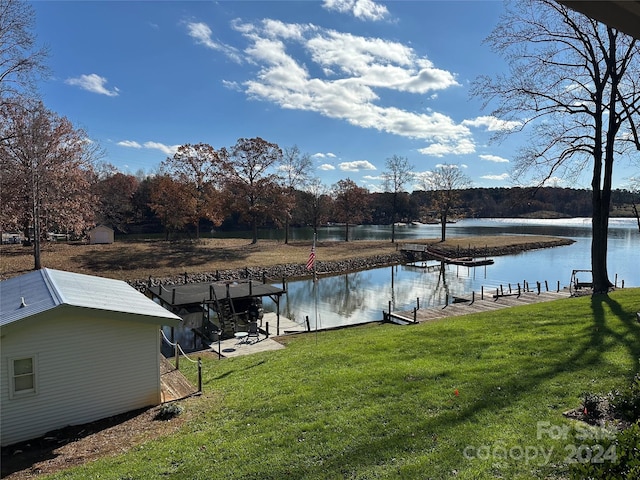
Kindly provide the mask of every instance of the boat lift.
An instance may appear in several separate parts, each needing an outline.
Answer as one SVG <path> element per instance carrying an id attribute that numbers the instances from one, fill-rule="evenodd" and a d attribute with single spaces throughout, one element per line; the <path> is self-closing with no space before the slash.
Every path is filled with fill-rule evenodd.
<path id="1" fill-rule="evenodd" d="M 173 285 L 147 285 L 146 295 L 164 307 L 182 317 L 193 315 L 199 319 L 198 324 L 191 327 L 193 333 L 210 341 L 215 340 L 218 335 L 230 339 L 238 329 L 238 322 L 245 325 L 252 320 L 260 320 L 260 327 L 262 317 L 261 313 L 262 297 L 270 297 L 276 305 L 276 334 L 280 335 L 280 297 L 286 293 L 285 284 L 282 288 L 264 283 L 256 283 L 248 281 L 207 282 Z M 212 309 L 216 314 L 217 326 L 211 318 Z M 268 329 L 261 333 L 269 335 Z"/>
<path id="2" fill-rule="evenodd" d="M 587 273 L 592 276 L 592 270 L 577 269 L 572 270 L 571 280 L 569 285 L 570 293 L 575 293 L 575 291 L 585 288 L 593 288 L 593 281 L 586 282 L 579 280 L 578 275 L 580 273 Z"/>

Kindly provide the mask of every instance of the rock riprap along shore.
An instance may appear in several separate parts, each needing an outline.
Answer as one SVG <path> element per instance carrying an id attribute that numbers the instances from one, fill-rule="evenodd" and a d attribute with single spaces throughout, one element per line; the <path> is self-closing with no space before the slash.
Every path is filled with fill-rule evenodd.
<path id="1" fill-rule="evenodd" d="M 278 283 L 284 280 L 311 278 L 312 272 L 306 269 L 306 264 L 296 263 L 289 263 L 265 267 L 258 266 L 235 269 L 225 269 L 204 273 L 186 273 L 169 277 L 141 279 L 128 282 L 133 286 L 143 292 L 148 285 L 178 285 L 188 283 L 208 283 L 220 281 L 255 281 L 271 283 Z M 527 242 L 498 246 L 476 247 L 467 247 L 463 245 L 437 244 L 439 250 L 453 257 L 459 255 L 474 257 L 488 257 L 515 254 L 525 251 L 569 245 L 575 242 L 570 239 L 557 238 L 550 241 L 540 242 Z M 342 274 L 350 272 L 365 270 L 404 263 L 410 259 L 400 250 L 390 254 L 356 258 L 338 261 L 322 260 L 316 260 L 316 271 L 323 275 Z"/>

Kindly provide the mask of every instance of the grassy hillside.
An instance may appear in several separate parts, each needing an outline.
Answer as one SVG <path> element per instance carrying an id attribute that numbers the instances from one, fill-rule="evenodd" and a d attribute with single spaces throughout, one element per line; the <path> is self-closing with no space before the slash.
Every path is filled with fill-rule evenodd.
<path id="1" fill-rule="evenodd" d="M 563 429 L 576 424 L 563 416 L 563 412 L 580 405 L 584 392 L 604 393 L 627 384 L 637 370 L 640 353 L 640 329 L 634 313 L 640 309 L 640 289 L 617 290 L 608 297 L 568 299 L 406 327 L 375 324 L 341 330 L 286 337 L 287 349 L 231 359 L 204 355 L 204 396 L 184 401 L 186 422 L 177 434 L 150 441 L 127 453 L 58 474 L 53 478 L 171 479 L 419 479 L 567 478 L 571 456 L 583 441 Z M 180 365 L 194 381 L 195 369 L 185 360 Z"/>

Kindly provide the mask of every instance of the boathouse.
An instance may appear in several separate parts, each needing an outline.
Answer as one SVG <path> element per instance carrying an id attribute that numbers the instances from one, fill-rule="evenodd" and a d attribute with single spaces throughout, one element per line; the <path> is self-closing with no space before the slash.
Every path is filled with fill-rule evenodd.
<path id="1" fill-rule="evenodd" d="M 2 446 L 38 437 L 56 429 L 90 422 L 140 408 L 161 404 L 160 357 L 159 348 L 162 325 L 177 326 L 181 319 L 123 281 L 50 269 L 42 269 L 0 282 L 0 417 Z"/>
<path id="2" fill-rule="evenodd" d="M 180 316 L 183 320 L 181 328 L 188 329 L 194 343 L 199 338 L 204 347 L 220 338 L 229 338 L 241 330 L 246 330 L 249 322 L 258 322 L 262 333 L 266 335 L 280 334 L 280 297 L 286 293 L 286 288 L 249 280 L 245 281 L 203 282 L 174 285 L 148 285 L 146 292 L 148 296 L 168 310 Z M 262 297 L 269 297 L 276 305 L 276 326 L 262 325 Z"/>

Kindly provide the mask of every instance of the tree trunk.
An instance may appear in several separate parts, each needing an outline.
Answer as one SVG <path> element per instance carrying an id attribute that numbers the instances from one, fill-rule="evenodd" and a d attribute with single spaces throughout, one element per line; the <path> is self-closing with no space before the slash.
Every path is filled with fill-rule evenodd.
<path id="1" fill-rule="evenodd" d="M 39 226 L 36 228 L 34 228 L 34 236 L 33 240 L 34 254 L 34 270 L 38 270 L 42 268 L 41 262 L 40 245 L 41 241 L 40 240 L 40 234 L 39 230 L 40 230 Z"/>
<path id="2" fill-rule="evenodd" d="M 632 206 L 634 214 L 635 215 L 638 226 L 639 232 L 640 230 L 640 213 L 639 213 L 637 205 L 634 203 L 633 202 Z"/>
<path id="3" fill-rule="evenodd" d="M 446 239 L 446 233 L 447 217 L 447 213 L 445 212 L 441 212 L 440 220 L 441 222 L 441 242 L 444 242 Z"/>
<path id="4" fill-rule="evenodd" d="M 257 221 L 255 218 L 252 222 L 252 240 L 251 244 L 257 244 L 258 240 L 258 232 Z"/>
<path id="5" fill-rule="evenodd" d="M 619 129 L 617 115 L 606 115 L 608 124 L 606 134 L 606 142 L 604 146 L 604 156 L 601 152 L 601 144 L 597 140 L 594 158 L 594 174 L 592 184 L 593 205 L 591 254 L 592 262 L 593 294 L 606 294 L 613 285 L 609 280 L 607 266 L 608 236 L 608 225 L 610 213 L 613 166 L 615 157 L 615 149 L 616 135 Z M 616 112 L 617 89 L 619 77 L 615 71 L 616 59 L 615 42 L 612 30 L 607 28 L 612 47 L 609 51 L 610 57 L 607 66 L 610 72 L 612 85 L 608 105 L 609 112 Z M 602 123 L 597 123 L 596 128 L 597 133 L 602 131 Z M 599 118 L 606 118 L 603 111 Z"/>
<path id="6" fill-rule="evenodd" d="M 345 242 L 348 242 L 349 240 L 349 225 L 348 221 L 345 225 Z"/>
<path id="7" fill-rule="evenodd" d="M 32 167 L 32 186 L 33 190 L 32 195 L 32 213 L 33 235 L 34 259 L 34 270 L 38 270 L 42 268 L 41 259 L 40 243 L 41 239 L 40 207 L 40 192 L 39 187 L 40 183 L 37 177 L 35 167 Z"/>
<path id="8" fill-rule="evenodd" d="M 287 244 L 288 244 L 289 238 L 289 222 L 288 218 L 289 217 L 285 218 L 285 227 L 284 225 L 285 232 L 284 243 Z"/>
<path id="9" fill-rule="evenodd" d="M 592 232 L 591 255 L 592 267 L 593 289 L 593 294 L 603 293 L 607 293 L 612 284 L 609 280 L 607 268 L 607 254 L 608 232 L 608 211 L 604 212 L 601 204 L 600 212 L 596 214 L 595 209 L 592 220 Z M 599 199 L 598 203 L 603 203 Z"/>
<path id="10" fill-rule="evenodd" d="M 611 149 L 613 132 L 610 130 L 607 134 L 608 139 L 604 161 L 604 176 L 601 187 L 602 170 L 603 168 L 602 155 L 594 155 L 594 173 L 592 183 L 592 203 L 593 207 L 592 220 L 592 233 L 591 254 L 593 289 L 593 294 L 606 294 L 612 285 L 609 280 L 607 266 L 608 228 L 609 214 L 611 195 L 611 180 L 613 160 L 613 153 Z"/>
<path id="11" fill-rule="evenodd" d="M 395 192 L 393 193 L 392 212 L 392 228 L 391 239 L 391 243 L 395 243 L 395 225 L 396 221 L 397 201 L 397 193 Z"/>

